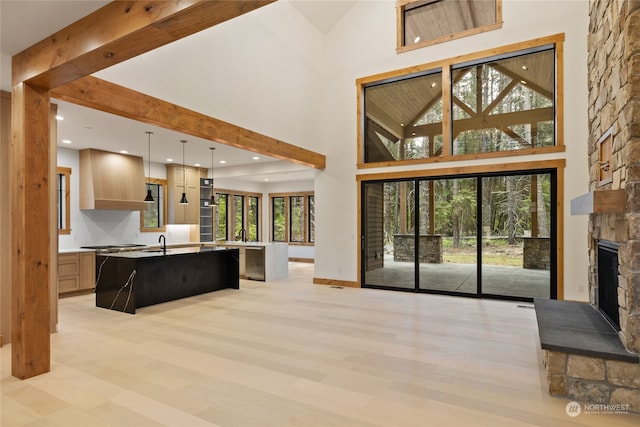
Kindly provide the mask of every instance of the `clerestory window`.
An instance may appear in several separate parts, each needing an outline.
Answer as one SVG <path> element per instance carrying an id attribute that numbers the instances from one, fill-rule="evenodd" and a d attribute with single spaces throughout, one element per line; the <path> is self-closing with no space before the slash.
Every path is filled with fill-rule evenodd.
<path id="1" fill-rule="evenodd" d="M 457 0 L 401 0 L 397 7 L 398 34 L 397 47 L 398 53 L 427 46 L 500 28 L 502 24 L 502 0 L 485 0 L 479 1 Z"/>

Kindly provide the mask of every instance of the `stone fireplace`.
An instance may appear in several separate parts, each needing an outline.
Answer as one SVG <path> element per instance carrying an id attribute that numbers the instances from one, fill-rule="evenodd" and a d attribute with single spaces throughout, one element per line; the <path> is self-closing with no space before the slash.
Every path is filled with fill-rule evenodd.
<path id="1" fill-rule="evenodd" d="M 618 246 L 617 299 L 619 316 L 620 338 L 627 349 L 640 354 L 640 99 L 640 7 L 640 2 L 627 0 L 590 0 L 590 15 L 588 65 L 589 106 L 588 110 L 589 128 L 589 166 L 590 174 L 589 191 L 594 192 L 617 192 L 623 195 L 617 206 L 612 205 L 591 214 L 589 221 L 589 253 L 590 265 L 589 278 L 590 302 L 598 306 L 600 289 L 608 284 L 599 282 L 599 258 L 607 254 L 598 254 L 599 242 L 609 242 Z"/>
<path id="2" fill-rule="evenodd" d="M 630 412 L 640 413 L 640 2 L 633 0 L 590 0 L 590 13 L 588 48 L 588 106 L 589 138 L 588 145 L 589 193 L 575 200 L 582 213 L 589 213 L 588 238 L 589 264 L 589 303 L 547 300 L 535 303 L 550 394 L 588 403 L 628 405 Z"/>

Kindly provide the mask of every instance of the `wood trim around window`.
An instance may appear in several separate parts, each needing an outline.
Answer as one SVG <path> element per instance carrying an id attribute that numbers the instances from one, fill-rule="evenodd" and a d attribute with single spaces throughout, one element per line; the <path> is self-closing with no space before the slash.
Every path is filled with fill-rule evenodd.
<path id="1" fill-rule="evenodd" d="M 145 178 L 145 183 L 154 184 L 158 184 L 162 186 L 163 198 L 162 209 L 163 217 L 164 221 L 162 226 L 157 228 L 148 228 L 144 227 L 144 211 L 140 211 L 140 232 L 166 232 L 167 216 L 167 179 L 151 178 Z"/>
<path id="2" fill-rule="evenodd" d="M 377 74 L 356 79 L 357 93 L 357 110 L 356 114 L 357 124 L 357 169 L 444 162 L 537 154 L 543 154 L 564 151 L 564 117 L 563 113 L 564 103 L 563 44 L 565 37 L 564 32 L 548 36 L 502 46 L 442 60 Z M 497 56 L 539 47 L 547 45 L 555 45 L 556 72 L 555 115 L 555 145 L 551 147 L 540 147 L 522 150 L 504 151 L 458 155 L 448 153 L 451 142 L 450 92 L 443 89 L 451 87 L 451 67 L 463 63 L 491 58 Z M 370 84 L 392 79 L 397 79 L 419 73 L 430 71 L 437 69 L 441 70 L 443 93 L 443 155 L 438 157 L 387 162 L 376 162 L 364 163 L 364 87 Z"/>
<path id="3" fill-rule="evenodd" d="M 58 235 L 66 235 L 71 234 L 70 217 L 70 177 L 72 172 L 72 168 L 57 166 L 57 175 L 65 175 L 65 193 L 64 197 L 65 209 L 65 225 L 66 227 L 62 229 L 58 229 Z"/>
<path id="4" fill-rule="evenodd" d="M 398 54 L 450 41 L 461 38 L 467 37 L 502 28 L 503 24 L 502 11 L 502 0 L 496 0 L 496 12 L 495 23 L 455 33 L 444 35 L 434 39 L 424 41 L 408 46 L 403 43 L 404 37 L 404 13 L 407 5 L 421 1 L 419 0 L 399 0 L 396 7 L 397 34 L 397 45 L 396 50 Z"/>
<path id="5" fill-rule="evenodd" d="M 449 177 L 468 174 L 478 174 L 496 172 L 511 172 L 550 169 L 557 169 L 557 186 L 556 190 L 557 202 L 556 218 L 557 222 L 557 246 L 556 250 L 557 262 L 557 300 L 564 300 L 564 216 L 565 212 L 564 205 L 564 174 L 566 163 L 565 159 L 546 160 L 516 163 L 483 165 L 454 168 L 449 167 L 445 168 L 381 173 L 357 175 L 357 210 L 356 214 L 357 236 L 362 236 L 362 226 L 361 222 L 362 214 L 362 182 L 381 180 L 430 177 L 436 176 Z M 356 287 L 361 287 L 362 267 L 362 262 L 360 246 L 358 245 L 356 257 L 357 263 L 357 276 Z"/>

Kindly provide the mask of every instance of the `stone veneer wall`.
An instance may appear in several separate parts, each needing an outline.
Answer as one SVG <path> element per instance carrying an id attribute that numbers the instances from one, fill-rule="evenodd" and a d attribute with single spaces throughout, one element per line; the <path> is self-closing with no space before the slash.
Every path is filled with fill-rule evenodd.
<path id="1" fill-rule="evenodd" d="M 590 302 L 597 303 L 597 241 L 602 239 L 619 243 L 619 284 L 618 292 L 620 311 L 621 340 L 630 351 L 640 353 L 640 0 L 590 0 L 590 11 L 588 65 L 589 104 L 588 108 L 589 130 L 589 160 L 590 176 L 589 191 L 625 189 L 626 195 L 625 214 L 591 214 L 589 224 L 589 247 L 590 269 L 589 274 Z M 612 128 L 613 146 L 611 159 L 612 181 L 600 187 L 598 140 Z"/>
<path id="2" fill-rule="evenodd" d="M 550 394 L 556 396 L 567 397 L 574 400 L 598 404 L 629 405 L 630 412 L 640 413 L 640 364 L 620 361 L 589 357 L 552 351 L 544 350 L 544 362 L 547 372 L 547 379 Z"/>
<path id="3" fill-rule="evenodd" d="M 523 240 L 523 268 L 528 269 L 550 270 L 550 238 L 546 237 L 525 237 Z"/>
<path id="4" fill-rule="evenodd" d="M 419 235 L 419 245 L 420 263 L 443 263 L 442 237 L 438 235 Z M 415 258 L 415 240 L 414 235 L 394 235 L 394 261 L 404 261 L 413 262 Z"/>

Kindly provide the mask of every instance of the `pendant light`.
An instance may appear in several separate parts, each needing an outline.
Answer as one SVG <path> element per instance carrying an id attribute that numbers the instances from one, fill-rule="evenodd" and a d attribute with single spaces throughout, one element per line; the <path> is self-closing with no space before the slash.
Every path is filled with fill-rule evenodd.
<path id="1" fill-rule="evenodd" d="M 148 135 L 148 177 L 147 181 L 149 181 L 151 177 L 150 176 L 150 161 L 151 163 L 150 154 L 150 139 L 153 132 L 149 131 L 146 131 L 148 132 L 144 132 Z M 151 189 L 147 187 L 147 193 L 144 202 L 149 203 L 153 203 L 154 199 L 152 195 Z"/>
<path id="2" fill-rule="evenodd" d="M 187 205 L 189 203 L 186 196 L 186 177 L 185 156 L 185 146 L 187 141 L 185 140 L 181 140 L 180 142 L 182 143 L 183 149 L 183 191 L 179 204 L 183 205 Z"/>
<path id="3" fill-rule="evenodd" d="M 210 146 L 212 162 L 211 160 L 212 167 L 211 165 L 211 196 L 209 204 L 212 207 L 217 205 L 215 198 L 214 177 L 214 153 L 215 147 L 211 147 Z"/>

